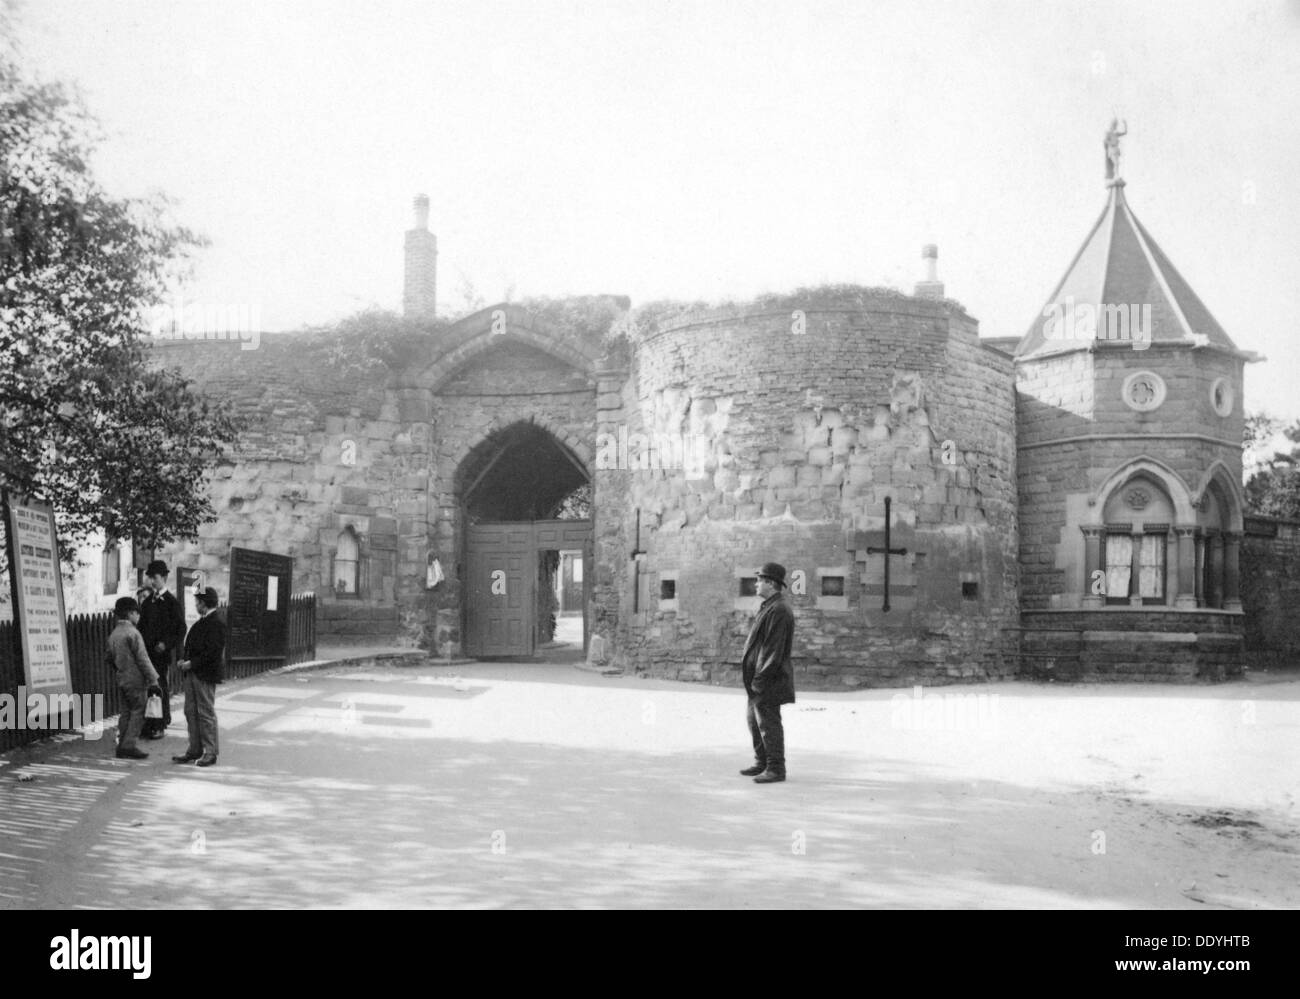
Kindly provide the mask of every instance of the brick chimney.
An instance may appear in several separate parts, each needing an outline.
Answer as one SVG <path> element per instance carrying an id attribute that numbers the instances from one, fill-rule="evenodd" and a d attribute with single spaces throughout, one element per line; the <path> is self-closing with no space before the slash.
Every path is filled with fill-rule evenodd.
<path id="1" fill-rule="evenodd" d="M 923 247 L 922 258 L 926 264 L 926 279 L 916 283 L 914 294 L 918 297 L 938 299 L 944 298 L 944 284 L 937 278 L 937 244 L 928 244 Z"/>
<path id="2" fill-rule="evenodd" d="M 405 267 L 403 305 L 404 317 L 411 319 L 433 319 L 436 313 L 436 273 L 437 239 L 428 229 L 429 197 L 421 193 L 414 200 L 415 227 L 405 233 Z"/>

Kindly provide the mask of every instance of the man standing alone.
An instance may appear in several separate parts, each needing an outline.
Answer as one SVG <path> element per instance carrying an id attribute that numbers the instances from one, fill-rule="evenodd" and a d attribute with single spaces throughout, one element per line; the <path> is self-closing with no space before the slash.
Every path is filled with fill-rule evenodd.
<path id="1" fill-rule="evenodd" d="M 209 587 L 195 596 L 201 618 L 190 628 L 184 644 L 184 658 L 179 663 L 183 677 L 184 707 L 189 739 L 187 753 L 172 757 L 174 763 L 184 764 L 193 762 L 200 767 L 210 767 L 218 761 L 218 730 L 215 709 L 215 685 L 222 680 L 224 650 L 226 637 L 224 625 L 215 612 L 219 601 L 216 589 Z"/>
<path id="2" fill-rule="evenodd" d="M 161 719 L 146 720 L 142 736 L 151 739 L 162 738 L 171 721 L 170 698 L 168 674 L 184 639 L 186 630 L 184 610 L 175 596 L 166 589 L 166 581 L 169 571 L 167 564 L 160 560 L 154 560 L 146 567 L 147 587 L 140 602 L 140 615 L 139 630 L 144 640 L 149 657 L 159 677 L 159 686 L 162 691 L 163 715 Z"/>
<path id="3" fill-rule="evenodd" d="M 757 573 L 758 595 L 763 599 L 742 653 L 742 676 L 747 695 L 747 719 L 755 755 L 755 765 L 740 771 L 742 775 L 753 776 L 756 783 L 780 782 L 787 779 L 783 727 L 780 715 L 781 705 L 795 702 L 792 664 L 790 659 L 794 622 L 794 615 L 784 596 L 786 570 L 778 563 L 765 563 Z"/>

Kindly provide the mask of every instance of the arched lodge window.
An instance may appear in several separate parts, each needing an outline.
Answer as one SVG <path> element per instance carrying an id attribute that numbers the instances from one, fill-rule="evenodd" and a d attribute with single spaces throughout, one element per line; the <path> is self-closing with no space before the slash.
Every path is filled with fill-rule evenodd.
<path id="1" fill-rule="evenodd" d="M 1211 482 L 1195 511 L 1196 523 L 1180 523 L 1167 488 L 1154 474 L 1139 472 L 1109 492 L 1104 501 L 1101 525 L 1082 525 L 1085 544 L 1085 607 L 1156 606 L 1240 610 L 1238 559 L 1241 535 L 1229 529 L 1231 501 L 1218 481 Z"/>

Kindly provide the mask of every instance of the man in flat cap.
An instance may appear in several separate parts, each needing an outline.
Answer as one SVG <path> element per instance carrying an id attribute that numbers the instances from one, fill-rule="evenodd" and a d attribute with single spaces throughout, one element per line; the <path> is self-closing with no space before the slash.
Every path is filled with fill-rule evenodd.
<path id="1" fill-rule="evenodd" d="M 136 626 L 139 619 L 139 605 L 134 598 L 124 596 L 116 600 L 115 607 L 116 627 L 109 637 L 107 657 L 116 672 L 118 684 L 121 690 L 122 706 L 119 716 L 116 757 L 124 759 L 146 759 L 149 754 L 138 747 L 137 742 L 143 724 L 147 697 L 159 691 L 157 674 L 146 652 L 143 640 Z"/>
<path id="2" fill-rule="evenodd" d="M 762 600 L 742 653 L 742 676 L 747 695 L 747 719 L 755 755 L 755 765 L 740 771 L 742 775 L 753 777 L 756 783 L 773 783 L 786 780 L 786 767 L 783 726 L 780 715 L 781 705 L 795 702 L 792 662 L 790 658 L 795 617 L 784 595 L 786 570 L 782 565 L 770 561 L 757 571 L 758 594 Z"/>
<path id="3" fill-rule="evenodd" d="M 151 661 L 158 675 L 162 692 L 163 718 L 146 720 L 142 736 L 149 739 L 162 738 L 171 721 L 170 694 L 168 676 L 185 636 L 186 626 L 184 610 L 180 602 L 165 586 L 170 569 L 163 560 L 152 560 L 146 570 L 147 587 L 141 594 L 139 628 Z"/>

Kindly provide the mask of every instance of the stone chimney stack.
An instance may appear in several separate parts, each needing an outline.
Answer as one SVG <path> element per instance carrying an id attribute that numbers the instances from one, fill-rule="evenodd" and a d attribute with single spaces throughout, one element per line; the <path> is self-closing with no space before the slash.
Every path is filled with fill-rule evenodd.
<path id="1" fill-rule="evenodd" d="M 428 195 L 420 194 L 414 200 L 415 227 L 405 234 L 405 270 L 403 304 L 403 314 L 407 319 L 426 320 L 434 318 L 436 311 L 436 268 L 437 246 L 436 236 L 428 230 L 429 200 Z"/>
<path id="2" fill-rule="evenodd" d="M 916 284 L 914 294 L 918 297 L 938 299 L 944 298 L 944 284 L 937 278 L 937 246 L 933 244 L 928 244 L 923 247 L 922 258 L 926 263 L 926 278 Z"/>

